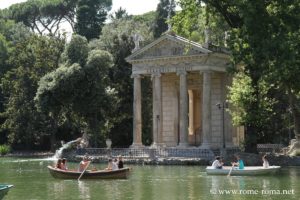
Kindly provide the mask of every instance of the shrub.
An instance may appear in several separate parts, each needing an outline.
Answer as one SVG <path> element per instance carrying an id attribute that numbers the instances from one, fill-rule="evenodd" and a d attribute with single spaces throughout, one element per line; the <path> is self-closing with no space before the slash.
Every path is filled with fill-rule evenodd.
<path id="1" fill-rule="evenodd" d="M 0 145 L 0 154 L 3 155 L 4 155 L 10 152 L 10 146 L 8 145 L 3 144 L 5 145 Z"/>

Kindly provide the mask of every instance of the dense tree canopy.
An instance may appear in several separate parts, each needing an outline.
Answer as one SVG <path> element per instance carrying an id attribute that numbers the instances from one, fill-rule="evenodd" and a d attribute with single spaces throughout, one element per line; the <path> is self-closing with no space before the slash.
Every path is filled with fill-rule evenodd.
<path id="1" fill-rule="evenodd" d="M 175 25 L 178 31 L 184 33 L 191 33 L 194 29 L 193 24 L 199 17 L 199 12 L 192 12 L 204 6 L 208 8 L 206 10 L 213 14 L 219 14 L 227 23 L 229 27 L 229 47 L 231 51 L 233 60 L 234 71 L 238 73 L 235 78 L 229 99 L 238 109 L 231 111 L 235 120 L 246 127 L 246 150 L 250 152 L 255 152 L 256 145 L 257 141 L 273 129 L 274 134 L 279 130 L 283 130 L 282 134 L 287 133 L 283 129 L 278 127 L 286 126 L 285 122 L 288 115 L 287 111 L 290 105 L 294 118 L 294 125 L 295 134 L 299 134 L 299 83 L 297 83 L 295 75 L 299 73 L 299 26 L 297 22 L 299 21 L 299 1 L 293 1 L 242 1 L 222 0 L 218 1 L 212 0 L 195 1 L 191 0 L 182 0 L 181 2 L 185 7 L 181 13 L 187 13 L 189 17 L 190 22 L 185 18 L 181 21 L 181 17 L 175 18 Z M 281 120 L 280 125 L 272 126 L 272 121 L 277 122 L 274 116 Z M 272 134 L 267 137 L 271 140 Z M 208 23 L 212 22 L 210 17 Z M 289 99 L 289 106 L 287 102 Z"/>
<path id="2" fill-rule="evenodd" d="M 103 133 L 105 124 L 107 120 L 106 116 L 110 109 L 110 103 L 113 103 L 112 92 L 108 86 L 108 71 L 111 65 L 112 59 L 111 55 L 108 52 L 99 50 L 85 51 L 77 51 L 75 58 L 72 53 L 79 49 L 85 49 L 87 46 L 87 41 L 81 36 L 74 35 L 70 43 L 66 49 L 69 62 L 43 77 L 39 83 L 39 87 L 37 91 L 35 99 L 38 108 L 43 111 L 55 116 L 64 109 L 69 110 L 79 117 L 83 119 L 87 125 L 88 130 L 87 130 L 92 137 L 101 136 L 101 130 Z M 84 63 L 80 58 L 84 58 L 88 55 Z M 100 141 L 94 140 L 95 144 Z"/>
<path id="3" fill-rule="evenodd" d="M 154 24 L 154 28 L 153 32 L 154 38 L 156 38 L 160 37 L 162 33 L 168 30 L 168 24 L 167 20 L 171 19 L 171 18 L 175 13 L 175 1 L 173 0 L 160 0 L 159 4 L 157 6 L 155 19 Z"/>
<path id="4" fill-rule="evenodd" d="M 5 111 L 1 114 L 5 119 L 5 120 L 1 127 L 11 133 L 8 136 L 10 142 L 15 148 L 22 146 L 28 149 L 34 148 L 33 143 L 37 146 L 42 145 L 46 148 L 47 141 L 52 133 L 54 135 L 56 130 L 51 129 L 54 122 L 54 119 L 44 115 L 37 110 L 33 101 L 38 84 L 39 79 L 48 72 L 58 67 L 58 62 L 64 46 L 64 41 L 57 38 L 49 38 L 47 37 L 33 35 L 17 44 L 10 54 L 9 63 L 11 67 L 3 76 L 1 82 L 1 88 L 5 99 Z"/>
<path id="5" fill-rule="evenodd" d="M 98 38 L 101 33 L 102 28 L 106 19 L 107 13 L 111 8 L 112 2 L 112 0 L 78 0 L 78 2 L 76 16 L 75 32 L 80 35 L 84 36 L 89 40 L 90 40 L 94 38 Z"/>
<path id="6" fill-rule="evenodd" d="M 25 25 L 31 28 L 32 31 L 36 31 L 40 34 L 48 33 L 53 35 L 57 35 L 61 27 L 61 23 L 68 22 L 73 29 L 75 23 L 74 19 L 77 0 L 28 0 L 28 1 L 12 5 L 9 9 L 3 11 L 3 17 L 9 18 L 14 20 L 17 22 L 21 22 Z"/>

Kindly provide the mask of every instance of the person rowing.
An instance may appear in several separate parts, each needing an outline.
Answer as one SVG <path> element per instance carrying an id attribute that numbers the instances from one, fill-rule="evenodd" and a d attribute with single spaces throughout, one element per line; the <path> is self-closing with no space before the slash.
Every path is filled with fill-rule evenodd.
<path id="1" fill-rule="evenodd" d="M 79 167 L 79 172 L 83 172 L 89 164 L 91 162 L 88 160 L 88 156 L 86 155 L 82 158 L 84 159 L 80 162 Z"/>
<path id="2" fill-rule="evenodd" d="M 235 166 L 239 167 L 237 168 L 241 170 L 244 169 L 244 163 L 242 159 L 237 155 L 235 155 L 237 162 L 234 162 L 230 163 L 234 166 Z"/>

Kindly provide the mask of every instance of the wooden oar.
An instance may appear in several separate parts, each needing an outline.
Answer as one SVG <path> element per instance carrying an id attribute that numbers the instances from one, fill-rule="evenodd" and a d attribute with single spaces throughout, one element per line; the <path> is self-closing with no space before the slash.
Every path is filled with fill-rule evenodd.
<path id="1" fill-rule="evenodd" d="M 90 160 L 87 165 L 79 177 L 78 180 L 78 182 L 83 175 L 87 169 L 91 162 Z"/>
<path id="2" fill-rule="evenodd" d="M 232 167 L 229 172 L 227 176 L 229 177 L 230 176 L 232 171 L 234 167 L 234 163 L 232 166 Z"/>

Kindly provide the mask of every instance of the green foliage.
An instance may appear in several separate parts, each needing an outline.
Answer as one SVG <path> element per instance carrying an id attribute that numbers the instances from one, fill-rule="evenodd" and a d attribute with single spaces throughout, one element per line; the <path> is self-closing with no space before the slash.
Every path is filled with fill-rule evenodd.
<path id="1" fill-rule="evenodd" d="M 1 126 L 2 130 L 5 130 L 9 133 L 8 138 L 13 147 L 18 148 L 24 148 L 31 149 L 39 147 L 39 148 L 48 143 L 47 138 L 49 141 L 50 134 L 54 134 L 56 130 L 53 130 L 53 119 L 46 116 L 36 110 L 33 99 L 37 88 L 37 83 L 44 74 L 58 67 L 58 61 L 64 47 L 64 40 L 56 38 L 49 38 L 42 36 L 39 37 L 34 35 L 17 44 L 10 54 L 9 63 L 12 67 L 1 79 L 1 88 L 5 97 L 5 110 L 1 115 L 5 120 Z"/>
<path id="2" fill-rule="evenodd" d="M 114 65 L 110 68 L 109 73 L 110 86 L 114 89 L 115 93 L 114 95 L 117 100 L 112 108 L 110 114 L 111 128 L 109 134 L 114 146 L 123 147 L 128 147 L 132 142 L 132 113 L 133 109 L 132 105 L 133 99 L 133 81 L 131 77 L 132 72 L 131 65 L 126 62 L 125 58 L 130 55 L 133 48 L 134 48 L 134 44 L 132 40 L 132 36 L 137 33 L 143 37 L 143 44 L 146 44 L 153 40 L 150 24 L 153 22 L 154 17 L 153 12 L 137 16 L 130 18 L 115 20 L 103 27 L 102 35 L 99 40 L 90 42 L 90 48 L 94 49 L 97 48 L 101 48 L 110 52 L 114 58 Z M 152 125 L 151 121 L 152 107 L 152 100 L 151 81 L 146 78 L 142 81 L 143 95 L 142 101 L 143 113 L 143 141 L 149 144 L 152 140 Z"/>
<path id="3" fill-rule="evenodd" d="M 84 65 L 88 56 L 88 43 L 85 37 L 78 35 L 73 35 L 73 36 L 70 42 L 66 48 L 65 53 L 68 59 L 68 61 L 70 64 L 77 63 L 81 65 Z"/>
<path id="4" fill-rule="evenodd" d="M 176 12 L 175 16 L 173 16 L 171 20 L 172 28 L 176 33 L 182 36 L 190 39 L 195 42 L 204 43 L 205 40 L 204 35 L 204 30 L 209 28 L 210 32 L 210 37 L 212 44 L 220 46 L 224 46 L 224 37 L 225 37 L 224 33 L 229 30 L 229 26 L 223 20 L 219 13 L 213 12 L 211 8 L 207 5 L 203 4 L 196 0 L 180 0 L 179 4 L 182 10 Z"/>
<path id="5" fill-rule="evenodd" d="M 3 144 L 5 145 L 0 145 L 0 155 L 5 155 L 11 151 L 11 149 L 9 145 L 7 145 Z"/>
<path id="6" fill-rule="evenodd" d="M 175 13 L 174 11 L 175 9 L 175 1 L 173 0 L 160 0 L 156 10 L 156 16 L 154 22 L 154 27 L 153 32 L 154 38 L 156 38 L 160 37 L 163 32 L 167 31 L 168 27 L 167 21 L 168 19 L 168 15 L 171 15 L 169 16 L 170 20 L 171 18 Z"/>
<path id="7" fill-rule="evenodd" d="M 85 63 L 80 64 L 76 63 L 70 65 L 67 63 L 54 71 L 44 76 L 40 81 L 38 90 L 36 94 L 35 101 L 38 109 L 55 116 L 60 113 L 67 111 L 74 114 L 78 118 L 84 121 L 87 125 L 88 132 L 93 138 L 93 145 L 97 146 L 100 141 L 99 137 L 104 137 L 105 129 L 107 122 L 106 117 L 112 108 L 109 106 L 114 104 L 114 100 L 112 97 L 113 92 L 108 86 L 108 81 L 107 74 L 112 62 L 112 57 L 108 52 L 100 50 L 93 50 L 89 52 Z M 87 43 L 77 43 L 77 48 L 81 49 L 86 47 Z M 70 49 L 70 45 L 74 45 L 71 42 L 67 48 Z M 78 38 L 78 36 L 74 36 L 73 40 L 74 38 Z M 68 57 L 69 61 L 72 58 Z"/>
<path id="8" fill-rule="evenodd" d="M 149 27 L 150 22 L 148 21 L 144 21 L 143 17 L 141 15 L 140 17 L 141 20 L 136 21 L 135 19 L 123 19 L 115 20 L 111 23 L 107 24 L 103 27 L 102 34 L 100 40 L 96 41 L 90 42 L 90 48 L 95 49 L 93 48 L 97 48 L 104 49 L 110 51 L 116 48 L 115 46 L 114 48 L 114 42 L 118 42 L 115 40 L 121 40 L 121 36 L 125 36 L 131 39 L 131 38 L 134 34 L 138 34 L 142 37 L 143 41 L 141 41 L 140 45 L 142 46 L 147 44 L 154 39 L 151 31 L 151 27 Z M 133 48 L 132 46 L 125 48 Z M 133 46 L 133 43 L 129 44 Z"/>
<path id="9" fill-rule="evenodd" d="M 106 19 L 107 13 L 111 8 L 112 2 L 112 0 L 78 0 L 76 15 L 76 17 L 75 32 L 80 35 L 84 36 L 89 40 L 93 39 L 94 38 L 98 38 L 103 26 Z"/>
<path id="10" fill-rule="evenodd" d="M 59 29 L 63 21 L 68 22 L 73 29 L 74 25 L 74 19 L 77 0 L 28 0 L 28 1 L 12 5 L 6 12 L 4 12 L 5 18 L 13 19 L 17 22 L 21 22 L 28 27 L 30 27 L 32 31 L 38 32 L 40 34 L 48 33 L 51 35 L 58 35 Z"/>

